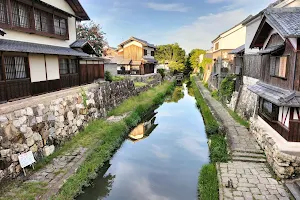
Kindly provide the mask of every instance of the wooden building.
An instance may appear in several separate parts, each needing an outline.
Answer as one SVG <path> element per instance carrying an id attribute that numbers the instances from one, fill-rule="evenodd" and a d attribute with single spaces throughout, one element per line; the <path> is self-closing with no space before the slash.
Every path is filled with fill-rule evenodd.
<path id="1" fill-rule="evenodd" d="M 118 73 L 120 74 L 143 75 L 147 74 L 154 73 L 155 66 L 157 62 L 154 57 L 155 52 L 156 48 L 153 44 L 151 44 L 146 41 L 133 37 L 130 38 L 119 45 L 118 54 Z"/>
<path id="2" fill-rule="evenodd" d="M 55 1 L 49 0 L 40 0 L 36 1 L 28 0 L 0 0 L 0 27 L 4 29 L 6 33 L 0 40 L 0 102 L 5 102 L 36 95 L 93 82 L 97 78 L 103 77 L 103 61 L 97 58 L 95 51 L 87 41 L 81 40 L 76 40 L 76 23 L 90 19 L 78 0 Z"/>
<path id="3" fill-rule="evenodd" d="M 256 85 L 247 88 L 259 96 L 258 115 L 283 137 L 288 141 L 295 142 L 300 142 L 300 64 L 299 60 L 300 56 L 299 48 L 300 44 L 300 34 L 299 30 L 300 24 L 300 8 L 280 8 L 268 9 L 265 13 L 263 18 L 258 28 L 250 46 L 252 48 L 260 48 L 261 61 L 260 80 Z"/>

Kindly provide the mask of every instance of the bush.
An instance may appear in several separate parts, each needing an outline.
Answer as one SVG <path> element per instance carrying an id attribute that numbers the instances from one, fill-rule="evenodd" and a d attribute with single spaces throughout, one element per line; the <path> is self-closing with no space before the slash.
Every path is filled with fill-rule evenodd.
<path id="1" fill-rule="evenodd" d="M 162 76 L 162 80 L 164 80 L 165 74 L 165 69 L 157 69 L 157 72 Z"/>
<path id="2" fill-rule="evenodd" d="M 104 77 L 106 82 L 107 81 L 112 82 L 113 80 L 113 78 L 110 72 L 109 71 L 105 71 Z"/>
<path id="3" fill-rule="evenodd" d="M 217 100 L 219 100 L 219 94 L 218 90 L 215 90 L 211 92 L 211 96 Z"/>
<path id="4" fill-rule="evenodd" d="M 228 103 L 228 101 L 230 101 L 235 88 L 235 80 L 236 76 L 231 74 L 232 75 L 229 75 L 225 78 L 223 80 L 220 85 L 219 91 L 219 95 L 220 99 L 223 103 Z"/>
<path id="5" fill-rule="evenodd" d="M 119 76 L 113 76 L 112 79 L 112 81 L 121 81 L 125 79 L 125 77 Z"/>

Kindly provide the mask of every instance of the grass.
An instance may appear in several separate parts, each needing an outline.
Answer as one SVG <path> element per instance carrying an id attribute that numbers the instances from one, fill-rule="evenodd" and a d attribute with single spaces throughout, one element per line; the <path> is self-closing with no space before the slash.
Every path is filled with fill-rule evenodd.
<path id="1" fill-rule="evenodd" d="M 41 195 L 45 193 L 43 192 L 46 192 L 45 186 L 46 188 L 47 183 L 38 182 L 34 182 L 30 183 L 23 183 L 21 186 L 16 184 L 10 185 L 10 187 L 7 187 L 5 188 L 11 192 L 3 196 L 1 193 L 0 200 L 16 200 L 14 199 L 23 200 L 35 200 L 37 195 Z"/>
<path id="2" fill-rule="evenodd" d="M 218 188 L 219 190 L 218 183 L 217 170 L 215 164 L 217 162 L 226 162 L 230 159 L 227 150 L 227 144 L 226 139 L 219 131 L 219 125 L 218 123 L 212 114 L 205 100 L 202 96 L 196 84 L 195 77 L 191 77 L 192 87 L 194 91 L 195 97 L 197 102 L 197 106 L 200 110 L 202 114 L 204 121 L 205 125 L 205 129 L 209 140 L 210 160 L 210 164 L 204 165 L 201 170 L 199 175 L 198 184 L 198 199 L 205 200 L 219 200 Z"/>
<path id="3" fill-rule="evenodd" d="M 146 86 L 147 84 L 148 83 L 140 82 L 134 82 L 135 87 L 139 88 L 140 87 Z"/>
<path id="4" fill-rule="evenodd" d="M 89 184 L 89 180 L 97 176 L 97 171 L 103 166 L 105 162 L 109 160 L 115 151 L 121 145 L 130 129 L 136 126 L 140 121 L 144 114 L 150 110 L 153 107 L 162 103 L 166 95 L 171 94 L 174 88 L 174 84 L 170 82 L 164 82 L 163 84 L 142 93 L 137 96 L 129 98 L 111 112 L 120 115 L 125 113 L 131 111 L 131 114 L 120 122 L 112 123 L 106 122 L 105 120 L 101 119 L 90 122 L 88 126 L 81 132 L 75 136 L 70 141 L 66 142 L 63 146 L 48 157 L 44 159 L 35 166 L 37 170 L 43 167 L 49 163 L 55 158 L 78 147 L 87 147 L 89 154 L 83 164 L 79 168 L 74 175 L 67 180 L 57 196 L 53 197 L 53 199 L 72 199 L 81 191 L 82 187 Z M 15 184 L 9 184 L 4 191 L 12 191 L 16 194 L 6 193 L 1 195 L 0 200 L 27 199 L 34 199 L 45 192 L 45 183 L 37 182 L 32 184 L 22 183 L 20 187 Z M 14 190 L 18 190 L 15 193 Z"/>
<path id="5" fill-rule="evenodd" d="M 207 164 L 202 167 L 199 175 L 198 184 L 198 190 L 202 192 L 200 193 L 198 193 L 198 199 L 207 200 L 219 200 L 218 187 L 217 170 L 214 164 Z"/>
<path id="6" fill-rule="evenodd" d="M 245 126 L 248 130 L 250 127 L 250 126 L 249 122 L 240 117 L 237 113 L 229 109 L 227 109 L 229 113 L 233 118 L 234 120 L 243 126 Z"/>
<path id="7" fill-rule="evenodd" d="M 169 94 L 171 94 L 174 89 L 174 85 L 173 83 L 171 87 L 169 82 L 164 82 L 164 83 L 148 90 L 141 95 L 135 96 L 128 99 L 122 104 L 107 114 L 110 116 L 119 116 L 129 112 L 136 109 L 139 106 L 144 106 L 151 105 L 152 103 L 153 97 L 158 96 L 163 96 L 166 91 Z"/>
<path id="8" fill-rule="evenodd" d="M 119 76 L 113 76 L 112 79 L 112 81 L 120 81 L 125 79 L 125 77 Z"/>
<path id="9" fill-rule="evenodd" d="M 97 172 L 104 164 L 104 163 L 110 159 L 116 149 L 119 148 L 129 130 L 138 124 L 145 113 L 154 106 L 163 102 L 165 96 L 171 92 L 174 87 L 170 82 L 165 82 L 164 84 L 150 90 L 127 100 L 113 111 L 112 113 L 122 114 L 128 111 L 132 111 L 130 115 L 123 120 L 112 124 L 99 120 L 90 125 L 90 129 L 94 130 L 93 134 L 87 140 L 91 142 L 90 149 L 90 154 L 74 175 L 68 179 L 61 189 L 58 195 L 56 195 L 54 199 L 62 200 L 71 199 L 79 193 L 83 186 L 87 186 L 89 184 L 89 180 L 94 178 L 97 176 Z M 132 107 L 128 109 L 128 104 L 132 105 L 133 101 L 136 104 Z M 101 140 L 103 144 L 99 145 L 94 141 L 98 141 Z M 147 100 L 148 102 L 138 101 L 143 99 Z"/>

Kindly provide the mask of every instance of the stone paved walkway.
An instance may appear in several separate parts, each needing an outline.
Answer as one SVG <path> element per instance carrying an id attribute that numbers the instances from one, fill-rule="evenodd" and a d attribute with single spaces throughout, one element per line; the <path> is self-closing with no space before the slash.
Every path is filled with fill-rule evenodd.
<path id="1" fill-rule="evenodd" d="M 196 79 L 197 86 L 214 114 L 222 124 L 226 131 L 229 145 L 232 156 L 232 161 L 227 163 L 218 163 L 217 165 L 219 182 L 219 187 L 220 199 L 237 199 L 235 200 L 244 199 L 270 199 L 274 200 L 278 199 L 283 200 L 290 198 L 283 185 L 273 178 L 272 173 L 269 168 L 263 153 L 255 139 L 249 131 L 243 126 L 237 123 L 230 115 L 220 102 L 219 102 L 213 98 L 208 90 L 204 87 L 200 81 Z"/>

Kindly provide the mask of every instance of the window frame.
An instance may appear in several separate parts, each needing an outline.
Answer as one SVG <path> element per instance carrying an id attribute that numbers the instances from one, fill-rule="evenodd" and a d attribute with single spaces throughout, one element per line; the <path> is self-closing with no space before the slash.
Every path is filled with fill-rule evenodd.
<path id="1" fill-rule="evenodd" d="M 271 121 L 276 122 L 280 122 L 278 121 L 279 111 L 279 106 L 278 106 L 267 100 L 263 98 L 260 98 L 259 100 L 260 104 L 259 108 L 259 112 L 269 119 Z M 265 103 L 271 104 L 272 108 L 270 109 L 272 109 L 272 113 L 266 112 L 266 111 L 263 106 L 264 106 L 264 102 Z"/>
<path id="2" fill-rule="evenodd" d="M 41 4 L 36 3 L 32 4 L 17 0 L 3 0 L 7 12 L 6 14 L 3 10 L 2 15 L 7 18 L 5 22 L 0 22 L 2 28 L 10 29 L 12 30 L 29 33 L 33 33 L 37 35 L 64 40 L 69 40 L 69 31 L 68 22 L 69 24 L 68 18 L 69 20 L 68 14 L 62 13 L 62 11 L 55 9 L 51 10 L 51 11 Z M 63 28 L 63 33 L 55 34 L 54 25 L 54 15 L 61 19 L 65 21 L 65 25 Z M 20 16 L 19 5 L 23 5 L 27 8 L 26 17 L 27 15 L 26 22 L 26 26 L 20 26 Z M 39 20 L 35 20 L 35 11 L 42 13 L 46 16 L 46 20 L 49 24 L 45 28 L 47 29 L 42 28 L 42 14 L 40 14 Z M 13 5 L 17 5 L 18 9 L 14 10 Z M 41 25 L 36 25 L 37 21 Z M 40 29 L 36 27 L 41 27 L 41 31 Z"/>
<path id="3" fill-rule="evenodd" d="M 15 55 L 5 55 L 1 58 L 3 58 L 3 63 L 4 65 L 2 66 L 4 69 L 5 74 L 3 74 L 3 78 L 2 81 L 6 80 L 7 81 L 20 80 L 25 79 L 29 79 L 30 77 L 29 60 L 27 56 Z M 18 58 L 23 58 L 24 65 L 23 67 L 24 71 L 21 71 L 17 69 L 16 59 Z M 12 66 L 14 66 L 14 69 L 9 69 L 12 71 L 8 73 L 10 74 L 15 74 L 13 75 L 14 77 L 12 78 L 8 78 L 7 65 Z M 13 62 L 14 63 L 11 63 L 7 64 L 6 61 L 7 58 L 11 58 Z M 25 76 L 24 76 L 17 78 L 17 74 L 19 76 L 23 73 L 25 73 Z M 21 66 L 19 62 L 18 65 L 19 66 Z M 11 75 L 10 75 L 11 77 L 13 76 Z"/>
<path id="4" fill-rule="evenodd" d="M 216 42 L 214 45 L 215 51 L 219 50 L 219 42 Z"/>
<path id="5" fill-rule="evenodd" d="M 79 63 L 77 58 L 61 57 L 59 57 L 59 74 L 62 75 L 66 75 L 79 74 Z M 67 61 L 66 64 L 66 69 L 61 69 L 62 60 L 66 60 Z M 72 62 L 74 62 L 75 66 L 72 65 Z M 64 71 L 64 73 L 60 73 L 63 71 Z"/>
<path id="6" fill-rule="evenodd" d="M 148 53 L 147 49 L 144 49 L 144 56 L 147 56 L 148 54 Z"/>
<path id="7" fill-rule="evenodd" d="M 287 79 L 288 71 L 287 66 L 288 68 L 289 59 L 289 55 L 283 55 L 279 56 L 270 56 L 270 76 L 273 77 L 274 77 L 286 80 Z M 284 58 L 286 59 L 285 64 L 285 76 L 281 76 L 280 74 L 281 68 L 280 69 L 281 65 L 281 59 Z M 276 64 L 279 63 L 279 65 Z M 273 60 L 274 59 L 276 60 Z M 273 66 L 274 65 L 276 66 Z"/>
<path id="8" fill-rule="evenodd" d="M 151 56 L 154 57 L 155 53 L 154 51 L 151 51 Z"/>

